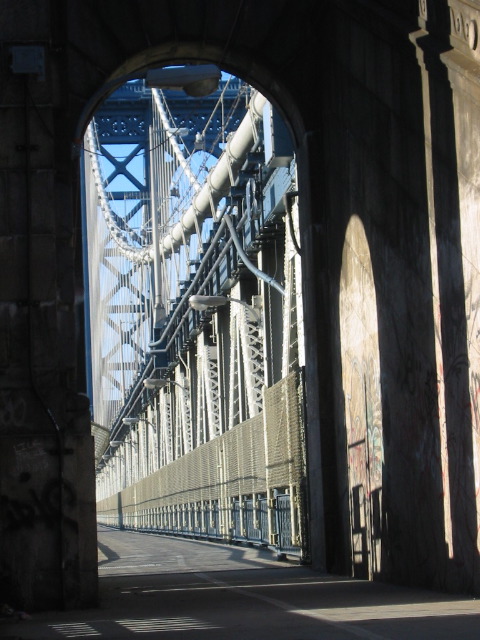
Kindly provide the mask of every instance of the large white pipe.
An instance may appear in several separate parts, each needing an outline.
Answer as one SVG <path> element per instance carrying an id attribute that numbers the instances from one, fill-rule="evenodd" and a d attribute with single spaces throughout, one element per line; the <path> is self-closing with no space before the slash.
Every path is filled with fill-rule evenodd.
<path id="1" fill-rule="evenodd" d="M 196 232 L 197 225 L 214 212 L 216 206 L 222 198 L 226 196 L 255 141 L 257 123 L 262 119 L 263 109 L 267 99 L 256 91 L 249 103 L 249 111 L 240 124 L 237 130 L 228 142 L 225 150 L 209 174 L 205 183 L 202 188 L 194 197 L 190 206 L 170 232 L 160 240 L 159 253 L 166 257 L 177 251 L 187 238 Z M 153 259 L 154 248 L 150 247 L 150 254 Z"/>
<path id="2" fill-rule="evenodd" d="M 90 152 L 95 179 L 99 187 L 99 196 L 102 211 L 114 239 L 125 257 L 133 262 L 148 262 L 154 260 L 157 249 L 157 260 L 162 256 L 167 257 L 179 250 L 180 246 L 197 230 L 198 224 L 208 217 L 213 215 L 216 207 L 222 198 L 226 196 L 237 177 L 238 173 L 255 141 L 257 124 L 261 121 L 266 98 L 256 91 L 249 102 L 248 112 L 228 142 L 225 150 L 208 175 L 203 187 L 195 195 L 190 206 L 179 221 L 168 234 L 160 239 L 157 247 L 153 246 L 140 248 L 131 246 L 124 231 L 119 228 L 114 218 L 104 189 L 99 165 L 95 152 L 95 144 L 92 124 L 87 130 Z"/>

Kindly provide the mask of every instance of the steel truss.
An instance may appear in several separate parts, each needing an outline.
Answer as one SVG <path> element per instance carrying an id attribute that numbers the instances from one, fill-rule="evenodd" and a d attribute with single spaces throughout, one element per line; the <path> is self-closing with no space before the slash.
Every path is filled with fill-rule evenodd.
<path id="1" fill-rule="evenodd" d="M 244 112 L 248 93 L 245 85 L 234 79 L 222 83 L 218 95 L 199 99 L 188 98 L 181 111 L 174 92 L 150 92 L 142 82 L 130 83 L 115 93 L 97 113 L 87 132 L 85 143 L 85 230 L 88 240 L 88 275 L 87 282 L 90 313 L 87 323 L 92 345 L 88 389 L 93 404 L 93 417 L 96 422 L 109 428 L 114 422 L 150 356 L 148 346 L 181 290 L 182 282 L 190 276 L 190 264 L 200 259 L 202 250 L 202 224 L 195 225 L 197 232 L 192 240 L 186 238 L 178 253 L 155 260 L 152 241 L 167 232 L 180 220 L 182 212 L 206 179 L 209 159 L 219 155 L 228 134 L 236 128 Z M 191 437 L 186 430 L 184 447 L 191 447 Z M 186 124 L 199 127 L 184 134 Z M 169 100 L 175 103 L 175 118 L 168 104 Z M 200 134 L 203 141 L 194 140 Z"/>
<path id="2" fill-rule="evenodd" d="M 203 332 L 198 336 L 197 351 L 197 377 L 198 381 L 197 392 L 197 424 L 196 447 L 218 436 L 222 433 L 221 421 L 221 409 L 218 364 L 218 351 L 216 346 L 212 346 L 207 343 Z"/>
<path id="3" fill-rule="evenodd" d="M 229 418 L 229 429 L 233 428 L 237 424 L 260 413 L 262 409 L 262 390 L 264 382 L 263 363 L 263 344 L 259 334 L 260 328 L 253 315 L 242 305 L 232 303 L 230 311 L 230 342 L 231 346 L 229 359 L 230 365 L 229 383 L 230 395 Z M 240 282 L 231 291 L 231 298 L 240 298 Z"/>

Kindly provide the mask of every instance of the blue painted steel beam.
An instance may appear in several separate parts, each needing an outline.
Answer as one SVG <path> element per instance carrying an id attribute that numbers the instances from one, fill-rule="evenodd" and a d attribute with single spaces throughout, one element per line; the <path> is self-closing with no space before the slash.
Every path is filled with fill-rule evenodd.
<path id="1" fill-rule="evenodd" d="M 96 112 L 97 135 L 101 144 L 141 144 L 148 142 L 148 130 L 151 120 L 150 100 L 151 102 L 151 90 L 144 85 L 143 80 L 126 84 L 113 93 Z M 222 81 L 219 86 L 219 90 L 209 96 L 199 98 L 187 96 L 182 92 L 165 90 L 164 93 L 176 127 L 189 129 L 189 134 L 183 137 L 183 141 L 188 151 L 192 151 L 195 146 L 196 133 L 203 131 L 227 82 Z M 222 151 L 220 145 L 223 141 L 221 133 L 223 124 L 228 122 L 224 135 L 236 130 L 245 112 L 245 100 L 237 95 L 242 82 L 236 79 L 230 82 L 223 96 L 223 104 L 218 107 L 205 132 L 204 150 L 218 157 Z"/>

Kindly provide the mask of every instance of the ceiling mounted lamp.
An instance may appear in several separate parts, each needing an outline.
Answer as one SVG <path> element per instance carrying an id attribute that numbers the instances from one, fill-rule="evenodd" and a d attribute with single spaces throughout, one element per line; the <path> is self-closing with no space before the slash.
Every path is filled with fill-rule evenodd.
<path id="1" fill-rule="evenodd" d="M 165 379 L 148 378 L 143 381 L 145 388 L 150 389 L 158 389 L 166 387 L 170 382 L 169 380 Z"/>
<path id="2" fill-rule="evenodd" d="M 211 64 L 207 65 L 193 65 L 182 67 L 170 67 L 158 69 L 151 69 L 146 72 L 146 80 L 147 86 L 175 90 L 182 90 L 188 95 L 194 97 L 203 97 L 215 92 L 218 88 L 218 85 L 221 78 L 221 71 L 216 65 Z"/>
<path id="3" fill-rule="evenodd" d="M 222 296 L 193 295 L 189 297 L 189 304 L 192 309 L 199 311 L 204 311 L 210 308 L 214 308 L 226 305 L 228 303 L 238 303 L 245 307 L 252 315 L 256 324 L 260 327 L 261 325 L 261 318 L 256 308 L 250 305 L 243 300 Z M 255 299 L 260 300 L 260 296 L 254 296 Z"/>
<path id="4" fill-rule="evenodd" d="M 139 420 L 139 418 L 137 417 L 127 417 L 122 419 L 123 424 L 128 426 L 132 426 L 138 424 Z"/>
<path id="5" fill-rule="evenodd" d="M 187 378 L 184 379 L 184 385 L 181 384 L 173 380 L 166 379 L 146 378 L 143 383 L 146 388 L 151 389 L 159 389 L 167 387 L 169 385 L 173 385 L 177 386 L 183 390 L 187 391 L 189 387 L 189 382 Z"/>
<path id="6" fill-rule="evenodd" d="M 192 308 L 198 311 L 203 311 L 211 307 L 217 307 L 225 305 L 232 300 L 224 296 L 215 296 L 197 295 L 193 295 L 189 297 L 189 303 Z"/>
<path id="7" fill-rule="evenodd" d="M 169 67 L 157 69 L 151 69 L 144 71 L 136 71 L 117 77 L 101 86 L 84 105 L 74 135 L 74 151 L 77 156 L 82 146 L 83 137 L 87 126 L 99 104 L 117 89 L 128 82 L 145 77 L 147 86 L 153 88 L 183 91 L 188 95 L 194 97 L 202 97 L 212 94 L 217 90 L 221 76 L 221 70 L 215 65 L 210 64 L 206 65 L 192 65 L 181 67 Z"/>

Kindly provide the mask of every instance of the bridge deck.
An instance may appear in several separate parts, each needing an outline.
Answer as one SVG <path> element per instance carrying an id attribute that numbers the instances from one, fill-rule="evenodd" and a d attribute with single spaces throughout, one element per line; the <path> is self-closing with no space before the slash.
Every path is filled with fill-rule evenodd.
<path id="1" fill-rule="evenodd" d="M 146 638 L 201 640 L 299 640 L 353 640 L 358 637 L 376 640 L 424 639 L 447 640 L 479 638 L 480 629 L 480 604 L 474 600 L 375 583 L 321 575 L 293 561 L 279 562 L 265 550 L 100 528 L 99 534 L 99 562 L 101 605 L 96 610 L 44 613 L 13 625 L 2 625 L 3 637 L 28 639 L 99 638 L 106 640 L 141 637 Z"/>
<path id="2" fill-rule="evenodd" d="M 100 579 L 109 576 L 193 573 L 197 572 L 232 571 L 278 567 L 281 563 L 276 559 L 276 555 L 270 551 L 262 548 L 234 545 L 225 545 L 212 542 L 139 533 L 108 529 L 100 527 L 98 543 L 99 555 L 99 573 Z M 298 566 L 298 560 L 292 559 L 287 566 Z"/>

